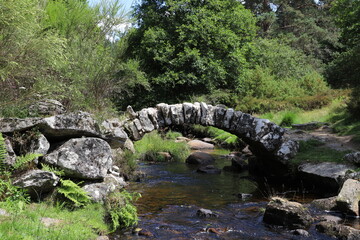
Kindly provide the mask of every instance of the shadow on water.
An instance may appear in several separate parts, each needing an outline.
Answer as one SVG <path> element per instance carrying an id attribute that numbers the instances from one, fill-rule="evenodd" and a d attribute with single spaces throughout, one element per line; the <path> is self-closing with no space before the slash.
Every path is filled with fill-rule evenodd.
<path id="1" fill-rule="evenodd" d="M 292 198 L 302 202 L 309 202 L 312 198 L 302 193 L 289 190 L 279 191 L 280 186 L 273 187 L 250 175 L 247 171 L 238 173 L 224 171 L 220 174 L 202 174 L 196 172 L 197 167 L 188 165 L 182 162 L 160 163 L 152 163 L 140 162 L 140 169 L 146 174 L 146 178 L 140 183 L 132 183 L 130 191 L 140 192 L 142 196 L 136 203 L 140 219 L 138 227 L 152 233 L 152 237 L 137 236 L 130 232 L 124 232 L 113 234 L 112 239 L 219 239 L 323 239 L 332 239 L 316 232 L 313 226 L 309 229 L 310 237 L 301 237 L 293 235 L 284 229 L 271 227 L 262 222 L 262 217 L 267 203 L 270 196 L 279 192 L 287 192 Z M 219 217 L 205 218 L 198 217 L 196 213 L 199 208 L 211 209 Z M 221 169 L 225 166 L 231 165 L 231 161 L 213 152 L 216 159 L 215 166 Z M 252 194 L 251 198 L 244 200 L 238 197 L 240 193 Z"/>

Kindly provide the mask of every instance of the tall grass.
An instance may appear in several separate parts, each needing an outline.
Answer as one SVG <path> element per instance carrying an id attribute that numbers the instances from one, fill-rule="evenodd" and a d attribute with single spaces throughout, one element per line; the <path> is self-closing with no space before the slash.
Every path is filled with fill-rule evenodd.
<path id="1" fill-rule="evenodd" d="M 134 146 L 136 150 L 136 157 L 140 158 L 144 160 L 157 161 L 164 161 L 167 159 L 161 154 L 158 152 L 165 152 L 169 153 L 174 161 L 183 161 L 189 156 L 190 152 L 189 148 L 186 143 L 182 142 L 176 142 L 172 139 L 162 138 L 160 134 L 156 132 L 152 132 L 147 134 L 139 141 L 135 142 Z M 169 135 L 174 135 L 173 133 Z"/>

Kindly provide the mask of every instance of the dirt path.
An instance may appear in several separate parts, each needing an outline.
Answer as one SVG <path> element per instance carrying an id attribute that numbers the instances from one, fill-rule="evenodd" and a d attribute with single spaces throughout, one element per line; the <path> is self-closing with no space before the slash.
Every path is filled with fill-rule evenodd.
<path id="1" fill-rule="evenodd" d="M 331 128 L 327 126 L 324 126 L 316 130 L 311 131 L 293 130 L 289 130 L 286 132 L 285 137 L 290 139 L 297 140 L 303 140 L 305 141 L 311 139 L 315 139 L 325 143 L 325 146 L 340 151 L 350 150 L 351 151 L 360 151 L 360 145 L 359 143 L 355 143 L 351 141 L 353 136 L 349 135 L 350 136 L 340 136 L 334 133 L 333 133 Z"/>

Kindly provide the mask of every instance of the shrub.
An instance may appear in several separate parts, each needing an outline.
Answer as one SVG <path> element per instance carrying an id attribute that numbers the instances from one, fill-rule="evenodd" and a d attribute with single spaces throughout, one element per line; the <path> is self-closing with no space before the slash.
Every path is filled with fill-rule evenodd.
<path id="1" fill-rule="evenodd" d="M 295 121 L 296 117 L 296 113 L 292 112 L 288 111 L 290 112 L 286 112 L 281 121 L 280 125 L 283 126 L 287 127 L 291 127 L 291 126 Z"/>
<path id="2" fill-rule="evenodd" d="M 137 210 L 133 203 L 135 201 L 142 195 L 135 193 L 131 194 L 125 190 L 122 191 L 117 191 L 109 195 L 106 200 L 105 206 L 110 218 L 112 226 L 112 230 L 114 231 L 119 228 L 127 228 L 137 224 L 138 222 Z"/>

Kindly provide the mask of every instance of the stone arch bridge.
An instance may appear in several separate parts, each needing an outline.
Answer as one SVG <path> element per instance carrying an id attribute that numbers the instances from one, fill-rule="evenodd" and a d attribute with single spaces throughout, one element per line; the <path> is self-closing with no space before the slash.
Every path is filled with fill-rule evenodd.
<path id="1" fill-rule="evenodd" d="M 280 167 L 284 165 L 288 165 L 289 160 L 297 153 L 299 147 L 297 141 L 287 140 L 284 137 L 285 129 L 266 119 L 260 119 L 246 113 L 229 108 L 225 108 L 221 106 L 213 106 L 202 102 L 200 103 L 197 102 L 193 103 L 187 103 L 170 105 L 163 103 L 159 104 L 154 108 L 145 108 L 135 113 L 130 106 L 128 112 L 130 116 L 130 120 L 124 124 L 124 129 L 132 140 L 140 140 L 144 134 L 168 126 L 177 126 L 187 124 L 198 124 L 204 126 L 213 126 L 231 133 L 237 136 L 249 145 L 251 151 L 260 159 L 273 167 L 277 165 Z"/>

